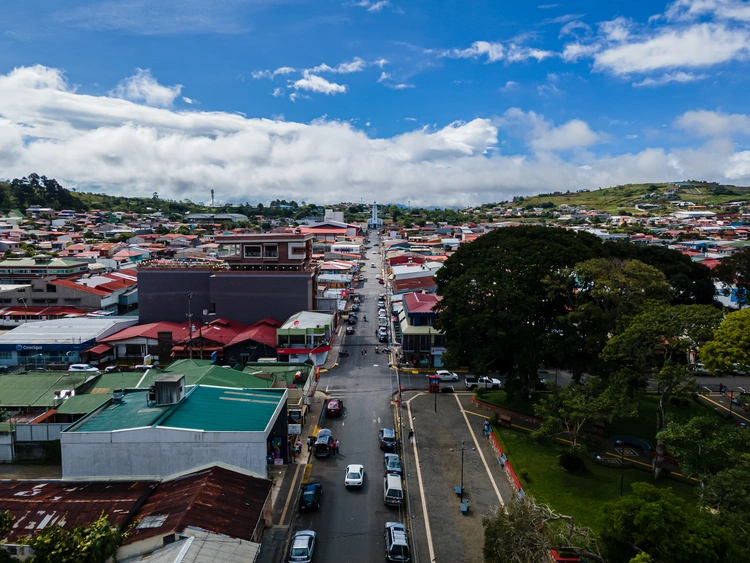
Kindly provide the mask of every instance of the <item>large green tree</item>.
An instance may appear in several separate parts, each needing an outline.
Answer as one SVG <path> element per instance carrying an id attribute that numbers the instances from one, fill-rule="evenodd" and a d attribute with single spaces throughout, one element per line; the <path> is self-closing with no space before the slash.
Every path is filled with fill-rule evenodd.
<path id="1" fill-rule="evenodd" d="M 520 375 L 520 384 L 525 392 L 536 377 L 537 368 L 545 352 L 544 348 L 547 335 L 556 325 L 557 318 L 565 312 L 565 302 L 560 298 L 549 295 L 542 280 L 551 274 L 594 256 L 601 242 L 593 235 L 560 229 L 536 227 L 515 227 L 493 231 L 466 245 L 462 245 L 436 274 L 438 292 L 443 298 L 439 305 L 441 327 L 446 334 L 447 348 L 446 361 L 456 365 L 468 365 L 478 373 L 486 373 L 490 370 L 506 372 L 512 370 Z"/>
<path id="2" fill-rule="evenodd" d="M 730 372 L 735 369 L 735 364 L 742 366 L 750 366 L 750 307 L 735 312 L 729 313 L 714 334 L 714 338 L 703 346 L 700 351 L 700 357 L 705 366 L 713 373 Z"/>
<path id="3" fill-rule="evenodd" d="M 634 483 L 632 493 L 616 502 L 604 504 L 601 537 L 605 554 L 611 563 L 626 563 L 643 551 L 659 563 L 686 563 L 699 561 L 703 563 L 736 563 L 747 561 L 748 554 L 742 547 L 735 544 L 730 531 L 721 527 L 711 513 L 702 511 L 692 504 L 677 496 L 669 489 L 658 489 L 647 483 Z"/>

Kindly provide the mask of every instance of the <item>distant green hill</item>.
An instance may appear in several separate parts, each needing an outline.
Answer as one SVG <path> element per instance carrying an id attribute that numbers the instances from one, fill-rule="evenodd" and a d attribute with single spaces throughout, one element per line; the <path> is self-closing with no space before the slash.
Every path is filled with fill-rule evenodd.
<path id="1" fill-rule="evenodd" d="M 625 212 L 637 214 L 648 211 L 655 213 L 677 209 L 677 205 L 669 202 L 691 202 L 697 205 L 704 205 L 708 209 L 714 209 L 732 202 L 742 202 L 746 206 L 750 201 L 750 188 L 697 181 L 678 184 L 631 184 L 606 188 L 573 192 L 556 192 L 521 198 L 514 198 L 513 205 L 517 207 L 550 207 L 550 202 L 557 209 L 563 204 L 609 212 L 615 214 Z M 646 210 L 639 210 L 636 206 L 648 203 Z M 650 208 L 651 204 L 657 207 Z"/>

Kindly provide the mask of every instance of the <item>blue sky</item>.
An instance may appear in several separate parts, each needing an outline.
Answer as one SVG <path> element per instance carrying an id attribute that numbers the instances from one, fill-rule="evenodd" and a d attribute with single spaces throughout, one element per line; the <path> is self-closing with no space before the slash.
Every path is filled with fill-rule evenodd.
<path id="1" fill-rule="evenodd" d="M 0 177 L 12 178 L 35 171 L 77 187 L 126 194 L 159 192 L 162 197 L 205 201 L 212 187 L 222 201 L 267 201 L 278 198 L 328 202 L 372 200 L 429 205 L 469 205 L 551 190 L 589 188 L 630 182 L 704 179 L 737 184 L 750 184 L 750 116 L 746 115 L 750 45 L 750 3 L 738 0 L 500 2 L 476 0 L 434 2 L 387 0 L 162 0 L 80 1 L 25 0 L 4 2 L 0 18 Z"/>

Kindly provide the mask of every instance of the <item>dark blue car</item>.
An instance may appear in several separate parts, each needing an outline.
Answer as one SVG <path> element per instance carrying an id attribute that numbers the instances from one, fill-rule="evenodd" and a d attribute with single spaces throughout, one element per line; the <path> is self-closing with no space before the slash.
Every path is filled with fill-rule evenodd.
<path id="1" fill-rule="evenodd" d="M 322 485 L 319 483 L 310 483 L 306 485 L 303 485 L 299 505 L 300 509 L 311 509 L 313 508 L 318 509 L 320 506 L 320 499 L 322 495 Z"/>

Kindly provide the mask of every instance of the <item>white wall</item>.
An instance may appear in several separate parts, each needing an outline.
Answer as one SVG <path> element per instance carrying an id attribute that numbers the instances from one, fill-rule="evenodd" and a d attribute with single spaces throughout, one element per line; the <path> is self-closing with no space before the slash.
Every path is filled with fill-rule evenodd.
<path id="1" fill-rule="evenodd" d="M 189 470 L 218 461 L 245 469 L 263 476 L 267 476 L 266 451 L 266 432 L 206 432 L 165 428 L 142 428 L 131 430 L 112 432 L 63 432 L 61 436 L 63 477 L 128 476 L 133 477 L 164 476 Z"/>

